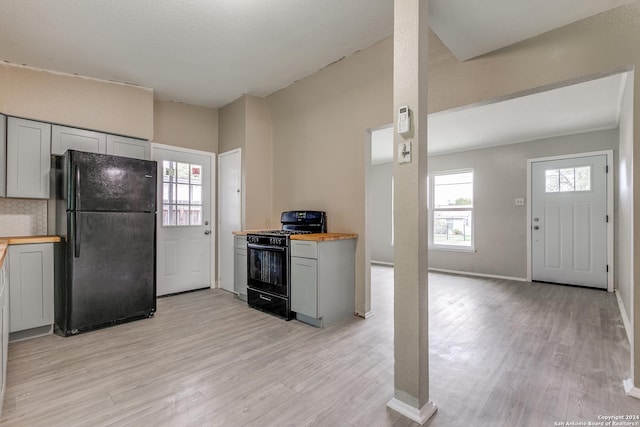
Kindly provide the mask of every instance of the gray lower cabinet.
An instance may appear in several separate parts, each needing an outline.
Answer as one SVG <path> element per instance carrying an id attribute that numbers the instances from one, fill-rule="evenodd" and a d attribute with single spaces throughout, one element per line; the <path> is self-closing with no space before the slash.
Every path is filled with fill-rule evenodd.
<path id="1" fill-rule="evenodd" d="M 8 292 L 9 288 L 8 277 L 8 260 L 5 256 L 5 260 L 0 267 L 0 333 L 1 335 L 0 340 L 1 344 L 0 357 L 0 373 L 1 377 L 0 382 L 0 418 L 2 413 L 2 409 L 6 386 L 6 372 L 8 349 L 9 325 L 9 297 Z"/>
<path id="2" fill-rule="evenodd" d="M 52 325 L 54 321 L 54 256 L 52 243 L 40 243 L 34 244 L 10 245 L 9 250 L 9 293 L 10 321 L 9 332 L 15 332 L 39 327 Z"/>
<path id="3" fill-rule="evenodd" d="M 235 236 L 234 241 L 234 290 L 240 299 L 247 302 L 247 240 L 246 236 Z"/>
<path id="4" fill-rule="evenodd" d="M 52 125 L 51 153 L 55 155 L 63 155 L 68 149 L 96 153 L 106 153 L 106 134 L 98 132 L 56 125 Z"/>
<path id="5" fill-rule="evenodd" d="M 306 323 L 319 327 L 327 327 L 343 319 L 354 316 L 355 310 L 355 255 L 356 239 L 344 239 L 317 242 L 313 241 L 297 240 L 291 240 L 291 309 L 296 312 L 297 319 Z"/>
<path id="6" fill-rule="evenodd" d="M 7 121 L 6 162 L 6 196 L 20 198 L 36 198 L 49 199 L 49 193 L 51 158 L 51 124 L 9 117 Z"/>

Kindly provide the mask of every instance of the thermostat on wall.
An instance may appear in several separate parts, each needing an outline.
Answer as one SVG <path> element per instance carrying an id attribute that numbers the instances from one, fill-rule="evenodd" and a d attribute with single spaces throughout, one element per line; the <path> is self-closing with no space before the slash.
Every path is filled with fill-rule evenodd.
<path id="1" fill-rule="evenodd" d="M 411 117 L 410 110 L 407 105 L 399 108 L 398 113 L 398 133 L 402 135 L 409 134 L 411 127 Z"/>

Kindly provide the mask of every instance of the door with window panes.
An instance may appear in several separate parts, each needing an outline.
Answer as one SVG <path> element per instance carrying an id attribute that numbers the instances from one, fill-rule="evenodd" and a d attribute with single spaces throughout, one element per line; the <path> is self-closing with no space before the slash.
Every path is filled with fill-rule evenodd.
<path id="1" fill-rule="evenodd" d="M 531 192 L 532 280 L 538 281 L 585 286 L 606 289 L 608 284 L 607 247 L 607 185 L 606 181 L 607 155 L 590 156 L 531 162 Z"/>
<path id="2" fill-rule="evenodd" d="M 157 244 L 157 296 L 211 287 L 212 254 L 211 179 L 212 155 L 174 149 L 164 146 L 154 146 L 152 158 L 158 162 L 158 191 Z"/>

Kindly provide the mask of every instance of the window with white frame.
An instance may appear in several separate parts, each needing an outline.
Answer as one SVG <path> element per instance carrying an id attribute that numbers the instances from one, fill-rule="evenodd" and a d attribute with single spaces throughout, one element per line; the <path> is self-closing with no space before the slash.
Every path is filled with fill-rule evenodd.
<path id="1" fill-rule="evenodd" d="M 163 160 L 162 216 L 162 226 L 198 226 L 202 225 L 202 165 Z"/>
<path id="2" fill-rule="evenodd" d="M 459 170 L 457 171 L 439 172 L 431 175 L 430 180 L 430 222 L 431 226 L 430 233 L 430 245 L 435 248 L 470 249 L 474 248 L 473 239 L 474 235 L 473 228 L 473 182 L 474 174 L 473 170 Z"/>

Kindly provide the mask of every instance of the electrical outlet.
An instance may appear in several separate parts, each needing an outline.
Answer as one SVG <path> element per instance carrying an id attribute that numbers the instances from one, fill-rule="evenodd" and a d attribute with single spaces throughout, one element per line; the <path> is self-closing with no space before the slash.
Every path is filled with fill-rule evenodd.
<path id="1" fill-rule="evenodd" d="M 523 198 L 515 198 L 515 205 L 518 206 L 524 206 L 525 203 L 525 199 Z"/>

